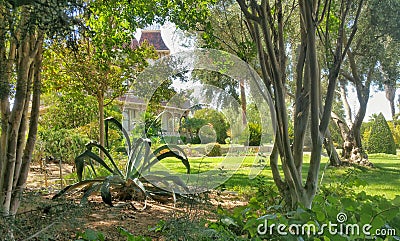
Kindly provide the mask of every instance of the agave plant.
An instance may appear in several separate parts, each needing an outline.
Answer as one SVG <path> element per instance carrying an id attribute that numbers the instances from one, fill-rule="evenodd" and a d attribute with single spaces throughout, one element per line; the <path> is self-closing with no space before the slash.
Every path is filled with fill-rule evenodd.
<path id="1" fill-rule="evenodd" d="M 108 135 L 109 123 L 115 124 L 122 133 L 126 142 L 126 148 L 127 160 L 125 170 L 120 170 L 118 166 L 106 148 L 95 142 L 86 143 L 86 150 L 75 159 L 76 170 L 78 178 L 78 182 L 64 188 L 53 197 L 53 200 L 73 190 L 81 188 L 84 192 L 81 199 L 81 203 L 87 202 L 89 196 L 100 191 L 102 199 L 108 205 L 113 206 L 112 201 L 112 193 L 116 192 L 119 199 L 131 199 L 144 200 L 146 208 L 147 198 L 154 198 L 159 195 L 171 194 L 175 202 L 177 193 L 187 192 L 188 188 L 185 184 L 179 177 L 171 175 L 167 172 L 163 171 L 149 171 L 153 166 L 163 159 L 172 157 L 180 161 L 186 167 L 187 173 L 190 173 L 190 165 L 187 157 L 184 151 L 178 145 L 162 145 L 152 152 L 151 147 L 151 141 L 146 138 L 138 138 L 132 143 L 126 130 L 122 127 L 121 123 L 111 116 L 105 120 L 106 138 L 107 147 L 108 149 Z M 108 175 L 99 176 L 93 163 L 97 163 L 107 171 Z M 83 180 L 83 175 L 85 168 L 92 171 L 95 177 Z M 106 155 L 103 159 L 93 151 L 93 148 L 97 148 Z"/>

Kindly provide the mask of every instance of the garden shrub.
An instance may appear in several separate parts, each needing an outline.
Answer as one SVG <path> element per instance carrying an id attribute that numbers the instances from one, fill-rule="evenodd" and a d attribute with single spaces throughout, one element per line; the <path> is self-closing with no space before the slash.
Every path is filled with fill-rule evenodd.
<path id="1" fill-rule="evenodd" d="M 218 143 L 210 143 L 208 144 L 207 144 L 205 148 L 206 154 L 207 156 L 212 157 L 221 156 L 221 145 Z"/>
<path id="2" fill-rule="evenodd" d="M 368 153 L 377 153 L 396 154 L 396 144 L 395 144 L 393 136 L 388 124 L 385 119 L 382 113 L 380 113 L 375 120 L 375 121 L 372 126 L 369 138 L 367 147 Z"/>
<path id="3" fill-rule="evenodd" d="M 258 146 L 261 144 L 261 140 L 262 132 L 261 134 L 262 129 L 260 124 L 258 123 L 253 122 L 249 122 L 248 125 L 240 135 L 239 138 L 239 143 L 244 145 L 245 146 Z"/>
<path id="4" fill-rule="evenodd" d="M 249 124 L 248 122 L 249 130 L 249 141 L 248 145 L 251 146 L 259 146 L 261 143 L 261 125 L 257 123 L 254 123 L 250 122 Z"/>
<path id="5" fill-rule="evenodd" d="M 393 135 L 394 140 L 397 148 L 400 148 L 400 127 L 399 123 L 396 123 L 392 121 L 390 122 L 388 122 L 388 124 Z"/>
<path id="6" fill-rule="evenodd" d="M 58 130 L 53 129 L 47 130 L 39 127 L 38 134 L 38 139 L 36 147 L 36 151 L 41 153 L 41 157 L 51 157 L 62 161 L 68 163 L 72 164 L 74 162 L 74 158 L 79 154 L 89 140 L 86 136 L 82 134 L 75 130 L 60 129 Z"/>
<path id="7" fill-rule="evenodd" d="M 229 123 L 228 125 L 226 121 L 224 115 L 217 111 L 213 109 L 202 109 L 195 112 L 194 117 L 195 119 L 199 120 L 197 124 L 197 125 L 201 124 L 199 129 L 198 125 L 195 129 L 200 130 L 201 127 L 205 125 L 210 125 L 215 132 L 216 136 L 216 142 L 224 144 L 227 137 L 227 132 L 229 128 Z"/>

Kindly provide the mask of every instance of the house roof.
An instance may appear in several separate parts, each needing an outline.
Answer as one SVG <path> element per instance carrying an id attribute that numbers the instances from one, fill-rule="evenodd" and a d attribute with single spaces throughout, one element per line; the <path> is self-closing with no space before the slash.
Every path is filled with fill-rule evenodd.
<path id="1" fill-rule="evenodd" d="M 161 35 L 161 30 L 142 30 L 141 38 L 140 39 L 139 44 L 142 44 L 146 39 L 149 44 L 154 46 L 157 51 L 169 51 L 169 49 L 164 42 Z"/>
<path id="2" fill-rule="evenodd" d="M 132 40 L 131 38 L 130 48 L 133 49 L 134 49 L 139 46 L 139 42 L 134 38 Z"/>

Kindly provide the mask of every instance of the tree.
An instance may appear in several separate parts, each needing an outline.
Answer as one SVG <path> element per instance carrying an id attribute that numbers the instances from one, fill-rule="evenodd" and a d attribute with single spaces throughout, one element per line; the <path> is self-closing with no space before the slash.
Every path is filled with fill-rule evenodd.
<path id="1" fill-rule="evenodd" d="M 246 18 L 247 26 L 256 45 L 263 79 L 274 101 L 278 129 L 276 135 L 274 148 L 270 158 L 270 163 L 275 183 L 280 191 L 286 199 L 286 203 L 291 209 L 300 204 L 306 207 L 310 208 L 318 186 L 318 175 L 320 166 L 322 145 L 328 127 L 337 78 L 341 67 L 342 62 L 356 31 L 361 8 L 363 2 L 342 1 L 338 3 L 334 1 L 299 1 L 298 5 L 290 5 L 280 1 L 251 1 L 237 0 L 242 12 Z M 287 50 L 285 45 L 287 38 L 295 37 L 284 31 L 286 21 L 296 9 L 299 11 L 300 35 L 295 73 L 296 89 L 295 97 L 296 103 L 294 114 L 294 131 L 293 150 L 291 146 L 288 131 L 288 117 L 285 100 L 287 91 L 286 54 Z M 321 74 L 317 52 L 317 33 L 321 38 L 326 55 L 327 62 L 326 69 L 328 86 L 324 100 L 320 100 Z M 310 123 L 312 146 L 310 165 L 305 183 L 303 183 L 302 171 L 303 165 L 303 149 L 304 135 L 310 114 Z M 278 152 L 281 159 L 284 179 L 281 177 L 278 167 Z M 346 30 L 350 32 L 347 39 L 345 34 Z"/>
<path id="2" fill-rule="evenodd" d="M 53 38 L 58 37 L 74 50 L 76 46 L 76 40 L 82 37 L 89 37 L 78 31 L 83 27 L 89 33 L 97 33 L 93 30 L 104 28 L 102 33 L 90 37 L 97 39 L 95 48 L 106 48 L 107 51 L 100 51 L 97 56 L 102 68 L 107 69 L 115 66 L 108 66 L 106 61 L 101 62 L 102 58 L 107 60 L 107 55 L 113 55 L 112 46 L 122 46 L 117 44 L 127 33 L 124 28 L 150 23 L 155 19 L 161 22 L 169 16 L 171 21 L 180 22 L 181 26 L 188 28 L 196 24 L 196 20 L 203 20 L 207 18 L 207 2 L 191 1 L 168 2 L 160 1 L 136 1 L 114 0 L 108 1 L 96 0 L 89 3 L 78 0 L 48 1 L 0 0 L 0 114 L 1 118 L 0 155 L 0 202 L 3 215 L 14 215 L 17 211 L 21 195 L 26 182 L 36 138 L 40 103 L 41 77 L 43 42 L 50 43 Z M 102 38 L 112 33 L 115 38 Z M 86 17 L 84 22 L 81 17 Z"/>
<path id="3" fill-rule="evenodd" d="M 239 6 L 233 1 L 218 1 L 211 9 L 210 19 L 211 25 L 209 29 L 205 28 L 205 31 L 202 35 L 202 41 L 200 41 L 200 45 L 204 45 L 206 47 L 215 48 L 234 54 L 244 61 L 255 66 L 256 54 L 255 46 L 247 29 L 244 16 L 240 12 Z M 240 101 L 242 109 L 242 120 L 244 125 L 248 124 L 246 116 L 247 112 L 247 103 L 245 89 L 245 82 L 243 79 L 237 80 L 231 79 L 230 82 L 226 82 L 225 85 L 228 84 L 237 88 L 240 95 Z"/>
<path id="4" fill-rule="evenodd" d="M 19 206 L 20 198 L 26 182 L 35 142 L 37 130 L 40 102 L 41 80 L 41 71 L 44 36 L 53 37 L 68 34 L 70 24 L 78 19 L 72 14 L 67 14 L 78 10 L 78 2 L 70 1 L 63 1 L 59 2 L 49 1 L 7 1 L 1 0 L 0 5 L 0 100 L 1 129 L 0 146 L 0 202 L 3 215 L 15 215 Z"/>
<path id="5" fill-rule="evenodd" d="M 380 113 L 375 120 L 371 128 L 371 130 L 370 135 L 368 141 L 368 152 L 371 153 L 383 153 L 396 155 L 396 144 L 395 144 L 393 136 L 388 124 L 385 119 L 382 113 Z"/>
<path id="6" fill-rule="evenodd" d="M 392 6 L 391 2 L 386 2 L 371 0 L 365 3 L 363 16 L 360 20 L 359 32 L 355 37 L 350 49 L 347 53 L 347 60 L 341 71 L 341 79 L 339 82 L 340 94 L 344 108 L 345 120 L 338 115 L 334 114 L 333 118 L 337 125 L 340 129 L 343 140 L 343 149 L 342 156 L 350 161 L 350 157 L 354 157 L 354 152 L 359 153 L 359 157 L 352 161 L 357 161 L 368 158 L 364 151 L 360 129 L 366 113 L 367 104 L 370 96 L 370 88 L 373 83 L 380 86 L 385 85 L 387 97 L 390 100 L 392 108 L 392 113 L 394 113 L 394 101 L 395 83 L 398 76 L 398 71 L 396 77 L 396 66 L 399 57 L 397 49 L 399 44 L 395 39 L 398 34 L 398 30 L 395 26 L 400 27 L 395 19 L 387 25 L 394 29 L 391 32 L 381 28 L 383 23 L 389 21 L 385 18 L 377 17 L 383 14 L 391 16 L 396 14 L 400 6 L 399 4 Z M 358 101 L 360 106 L 354 120 L 352 118 L 351 109 L 348 102 L 347 97 L 348 88 L 350 84 L 355 87 Z"/>

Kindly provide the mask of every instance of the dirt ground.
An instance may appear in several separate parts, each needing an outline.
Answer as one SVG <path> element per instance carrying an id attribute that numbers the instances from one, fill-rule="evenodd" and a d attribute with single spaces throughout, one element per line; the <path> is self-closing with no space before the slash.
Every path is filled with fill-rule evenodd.
<path id="1" fill-rule="evenodd" d="M 60 164 L 52 163 L 45 166 L 32 165 L 27 184 L 27 191 L 23 198 L 15 223 L 11 225 L 18 240 L 30 238 L 34 240 L 75 240 L 79 232 L 89 229 L 101 232 L 105 235 L 106 240 L 128 240 L 117 231 L 119 227 L 126 229 L 132 234 L 150 237 L 154 240 L 165 240 L 160 232 L 150 231 L 162 220 L 167 220 L 175 218 L 205 218 L 212 221 L 217 218 L 214 212 L 219 205 L 227 209 L 247 204 L 234 192 L 226 192 L 218 193 L 214 191 L 201 195 L 195 203 L 181 200 L 175 204 L 171 202 L 163 204 L 150 200 L 145 211 L 138 210 L 143 206 L 143 202 L 116 202 L 114 208 L 102 203 L 100 195 L 95 195 L 89 199 L 89 203 L 84 206 L 79 206 L 79 195 L 67 196 L 58 200 L 51 200 L 55 193 L 67 184 L 69 175 L 74 171 L 71 165 L 62 165 L 61 171 L 64 182 L 60 182 Z"/>

